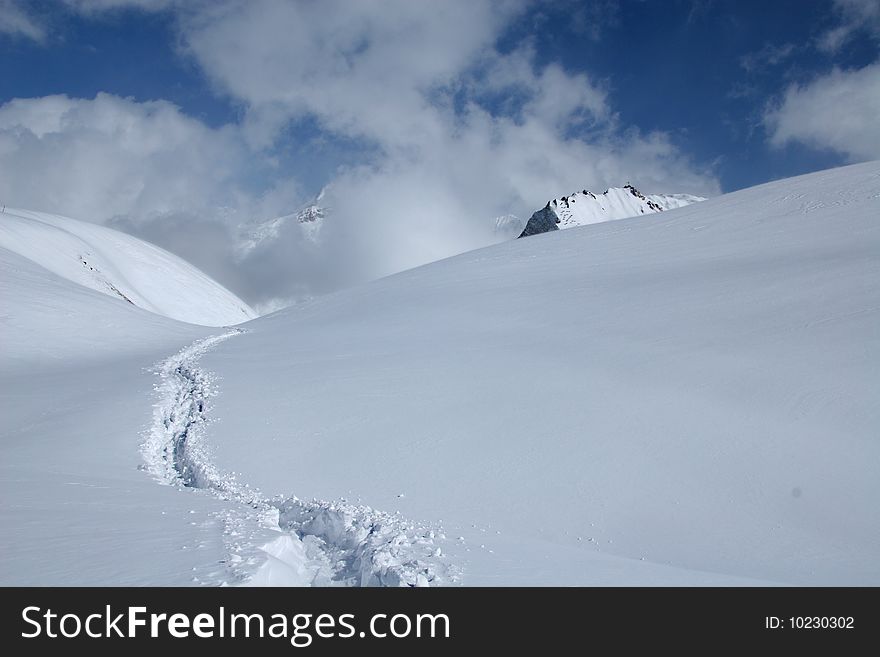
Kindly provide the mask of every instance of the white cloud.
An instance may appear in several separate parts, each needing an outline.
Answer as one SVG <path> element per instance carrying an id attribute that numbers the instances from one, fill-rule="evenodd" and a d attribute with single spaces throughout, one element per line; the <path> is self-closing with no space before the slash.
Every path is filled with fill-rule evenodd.
<path id="1" fill-rule="evenodd" d="M 502 54 L 494 47 L 501 33 L 526 7 L 525 0 L 454 0 L 424 3 L 414 0 L 291 2 L 268 0 L 146 3 L 140 0 L 68 0 L 74 8 L 91 14 L 124 6 L 176 10 L 181 52 L 201 67 L 216 89 L 244 109 L 240 123 L 213 130 L 165 102 L 139 103 L 102 94 L 92 101 L 58 97 L 14 101 L 0 109 L 0 167 L 14 174 L 0 181 L 0 194 L 7 202 L 115 224 L 182 253 L 254 303 L 322 291 L 379 276 L 490 243 L 494 217 L 510 213 L 526 216 L 552 197 L 585 187 L 599 188 L 630 181 L 648 191 L 718 193 L 718 184 L 710 172 L 697 171 L 663 133 L 646 134 L 620 125 L 603 85 L 585 74 L 568 72 L 558 65 L 536 66 L 537 39 Z M 264 244 L 243 261 L 234 261 L 234 225 L 247 217 L 266 218 L 295 210 L 297 185 L 272 167 L 274 150 L 290 139 L 289 122 L 304 118 L 316 122 L 327 140 L 355 139 L 370 146 L 364 165 L 337 171 L 325 200 L 332 210 L 318 246 L 303 240 L 296 226 L 287 226 L 273 244 Z"/>
<path id="2" fill-rule="evenodd" d="M 226 0 L 205 11 L 187 14 L 183 21 L 183 35 L 187 48 L 219 89 L 248 104 L 253 118 L 270 117 L 274 123 L 308 114 L 318 116 L 327 129 L 344 134 L 375 139 L 392 146 L 415 140 L 441 128 L 433 123 L 426 95 L 433 87 L 453 82 L 482 52 L 489 52 L 496 37 L 523 3 L 515 0 L 426 2 L 411 0 L 363 0 L 353 3 L 345 0 L 293 3 L 276 0 L 255 0 L 248 2 Z"/>
<path id="3" fill-rule="evenodd" d="M 776 66 L 790 58 L 796 51 L 795 45 L 791 43 L 787 43 L 778 45 L 769 43 L 757 51 L 748 53 L 740 58 L 740 65 L 748 72 L 761 71 Z"/>
<path id="4" fill-rule="evenodd" d="M 41 43 L 46 39 L 46 31 L 45 27 L 23 10 L 15 0 L 0 0 L 0 34 L 23 37 Z"/>
<path id="5" fill-rule="evenodd" d="M 241 183 L 248 168 L 249 154 L 235 127 L 212 129 L 185 115 L 173 104 L 163 101 L 139 103 L 107 94 L 100 94 L 92 101 L 61 96 L 13 100 L 0 107 L 0 171 L 0 195 L 7 203 L 73 215 L 80 218 L 103 222 L 114 216 L 147 217 L 171 213 L 208 213 L 222 206 L 236 206 L 244 191 Z"/>
<path id="6" fill-rule="evenodd" d="M 263 0 L 246 3 L 228 1 L 209 13 L 189 14 L 181 21 L 185 48 L 219 88 L 246 107 L 246 127 L 256 145 L 270 144 L 287 119 L 314 116 L 329 133 L 371 140 L 379 154 L 369 165 L 340 173 L 327 195 L 340 243 L 358 252 L 345 254 L 346 261 L 360 262 L 372 277 L 488 243 L 492 217 L 508 213 L 527 214 L 564 190 L 632 181 L 659 189 L 713 194 L 719 190 L 713 176 L 693 170 L 665 135 L 642 135 L 620 129 L 603 88 L 584 74 L 571 74 L 557 65 L 536 68 L 534 40 L 502 55 L 494 47 L 499 36 L 526 6 L 524 2 L 479 1 L 430 3 L 412 1 L 292 3 Z M 584 129 L 590 137 L 575 138 Z"/>
<path id="7" fill-rule="evenodd" d="M 134 8 L 149 11 L 159 11 L 178 4 L 184 4 L 187 0 L 61 0 L 65 4 L 72 8 L 84 13 L 96 13 L 111 10 Z M 200 0 L 188 0 L 192 4 Z"/>
<path id="8" fill-rule="evenodd" d="M 836 69 L 804 86 L 793 85 L 786 91 L 780 105 L 769 110 L 764 119 L 772 145 L 782 146 L 790 142 L 800 142 L 815 148 L 835 150 L 853 161 L 880 159 L 880 61 L 858 70 L 844 71 Z"/>
<path id="9" fill-rule="evenodd" d="M 0 107 L 0 203 L 11 206 L 52 212 L 116 227 L 175 251 L 239 293 L 257 302 L 271 296 L 286 297 L 311 285 L 323 285 L 324 270 L 309 271 L 307 260 L 296 260 L 296 253 L 309 247 L 301 237 L 292 232 L 285 237 L 286 258 L 279 252 L 274 260 L 262 259 L 265 253 L 246 262 L 236 262 L 234 250 L 238 224 L 281 214 L 303 202 L 297 183 L 274 169 L 271 157 L 250 150 L 238 126 L 230 125 L 215 129 L 185 115 L 174 105 L 164 101 L 140 102 L 101 93 L 95 99 L 76 99 L 61 95 L 32 99 L 15 99 Z"/>
<path id="10" fill-rule="evenodd" d="M 820 49 L 830 52 L 834 52 L 838 50 L 856 34 L 860 32 L 866 33 L 875 39 L 880 40 L 880 2 L 876 0 L 834 0 L 834 10 L 839 18 L 839 24 L 824 33 L 820 36 L 818 44 Z"/>

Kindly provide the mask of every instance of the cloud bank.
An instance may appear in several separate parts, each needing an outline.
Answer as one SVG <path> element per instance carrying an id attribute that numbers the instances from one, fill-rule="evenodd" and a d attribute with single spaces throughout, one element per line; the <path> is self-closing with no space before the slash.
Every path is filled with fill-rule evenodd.
<path id="1" fill-rule="evenodd" d="M 503 51 L 497 46 L 506 28 L 529 8 L 521 0 L 425 2 L 411 0 L 296 2 L 273 0 L 144 3 L 138 0 L 67 0 L 72 9 L 96 16 L 107 10 L 158 8 L 175 13 L 181 53 L 202 71 L 218 94 L 242 110 L 239 122 L 212 129 L 163 100 L 141 103 L 103 93 L 93 99 L 54 97 L 13 101 L 0 108 L 0 168 L 13 174 L 0 180 L 0 197 L 9 204 L 57 212 L 120 227 L 155 241 L 193 261 L 253 304 L 264 307 L 381 276 L 497 241 L 493 218 L 510 213 L 525 216 L 552 197 L 573 189 L 634 183 L 650 191 L 716 194 L 719 186 L 710 172 L 697 170 L 663 132 L 646 134 L 619 122 L 602 81 L 552 65 L 537 66 L 542 33 Z M 277 156 L 281 147 L 296 150 L 297 124 L 311 120 L 324 140 L 357 144 L 364 156 L 332 173 L 324 203 L 332 209 L 317 243 L 307 240 L 294 222 L 283 225 L 277 237 L 242 257 L 234 250 L 240 224 L 293 212 L 308 192 Z"/>
<path id="2" fill-rule="evenodd" d="M 791 84 L 779 100 L 771 104 L 763 116 L 770 144 L 778 148 L 790 143 L 800 143 L 816 149 L 836 151 L 852 162 L 880 159 L 880 130 L 877 125 L 880 114 L 880 59 L 860 69 L 842 70 L 836 67 L 828 73 L 817 77 L 805 84 Z M 821 34 L 817 44 L 819 49 L 833 55 L 860 33 L 880 44 L 880 3 L 876 0 L 833 0 L 833 7 L 838 23 Z"/>
<path id="3" fill-rule="evenodd" d="M 880 130 L 877 125 L 880 114 L 880 62 L 858 70 L 844 71 L 836 69 L 804 86 L 794 85 L 787 90 L 779 106 L 770 110 L 765 117 L 772 145 L 779 146 L 798 141 L 814 148 L 835 150 L 854 162 L 880 158 Z"/>

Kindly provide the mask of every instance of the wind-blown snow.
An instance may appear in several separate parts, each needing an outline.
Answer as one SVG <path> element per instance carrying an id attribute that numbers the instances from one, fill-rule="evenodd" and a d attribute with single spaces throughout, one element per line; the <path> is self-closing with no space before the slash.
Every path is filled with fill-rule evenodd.
<path id="1" fill-rule="evenodd" d="M 31 260 L 57 275 L 84 286 L 156 313 L 190 323 L 214 326 L 236 324 L 258 316 L 248 305 L 196 268 L 159 247 L 112 229 L 55 215 L 7 208 L 0 215 L 0 246 Z"/>
<path id="2" fill-rule="evenodd" d="M 773 183 L 666 212 L 517 240 L 452 258 L 257 319 L 238 335 L 174 322 L 68 281 L 0 248 L 3 340 L 0 349 L 0 584 L 427 584 L 878 584 L 880 478 L 878 354 L 880 350 L 880 163 L 868 163 Z"/>

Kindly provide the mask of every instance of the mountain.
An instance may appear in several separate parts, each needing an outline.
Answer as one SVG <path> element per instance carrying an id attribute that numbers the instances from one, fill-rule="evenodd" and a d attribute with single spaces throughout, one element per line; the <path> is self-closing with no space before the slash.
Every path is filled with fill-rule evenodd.
<path id="1" fill-rule="evenodd" d="M 60 277 L 143 309 L 185 322 L 213 326 L 236 324 L 258 316 L 247 304 L 202 272 L 178 257 L 154 245 L 110 228 L 57 215 L 7 208 L 0 215 L 0 247 L 21 255 Z"/>
<path id="2" fill-rule="evenodd" d="M 495 219 L 493 230 L 494 234 L 503 239 L 515 239 L 520 235 L 525 227 L 525 222 L 517 216 L 512 214 L 508 214 L 500 216 Z"/>
<path id="3" fill-rule="evenodd" d="M 292 222 L 298 224 L 305 238 L 312 243 L 318 243 L 322 226 L 329 210 L 321 204 L 327 189 L 323 189 L 312 202 L 304 206 L 295 212 L 265 220 L 239 226 L 239 237 L 236 246 L 236 253 L 239 258 L 244 258 L 261 244 L 277 239 L 284 226 Z"/>
<path id="4" fill-rule="evenodd" d="M 879 585 L 879 463 L 880 383 L 880 161 L 769 183 L 670 211 L 499 244 L 407 271 L 259 318 L 238 329 L 210 329 L 174 322 L 61 278 L 0 248 L 3 339 L 0 344 L 0 584 L 581 585 Z"/>
<path id="5" fill-rule="evenodd" d="M 498 240 L 513 239 L 555 230 L 654 213 L 685 206 L 705 199 L 701 197 L 685 194 L 664 194 L 644 195 L 631 185 L 627 184 L 621 188 L 611 188 L 598 195 L 586 190 L 552 200 L 541 210 L 535 212 L 527 223 L 513 213 L 499 216 L 493 220 L 492 232 Z M 295 212 L 266 220 L 240 226 L 236 251 L 239 258 L 244 258 L 261 244 L 269 243 L 277 239 L 284 226 L 293 223 L 299 225 L 305 237 L 312 243 L 319 244 L 321 228 L 330 211 L 322 204 L 327 190 L 325 188 L 314 200 Z"/>
<path id="6" fill-rule="evenodd" d="M 544 208 L 535 212 L 526 224 L 519 237 L 524 237 L 556 230 L 655 213 L 686 206 L 706 199 L 701 197 L 685 194 L 664 194 L 644 195 L 628 183 L 623 188 L 610 188 L 601 194 L 595 194 L 587 190 L 550 200 Z"/>

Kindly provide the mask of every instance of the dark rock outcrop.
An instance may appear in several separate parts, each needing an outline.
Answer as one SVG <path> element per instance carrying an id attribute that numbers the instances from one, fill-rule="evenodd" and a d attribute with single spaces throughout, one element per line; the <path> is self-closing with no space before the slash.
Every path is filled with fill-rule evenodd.
<path id="1" fill-rule="evenodd" d="M 536 212 L 531 216 L 519 237 L 525 237 L 550 231 L 558 230 L 557 222 L 559 221 L 557 214 L 553 211 L 548 203 L 544 208 Z"/>

